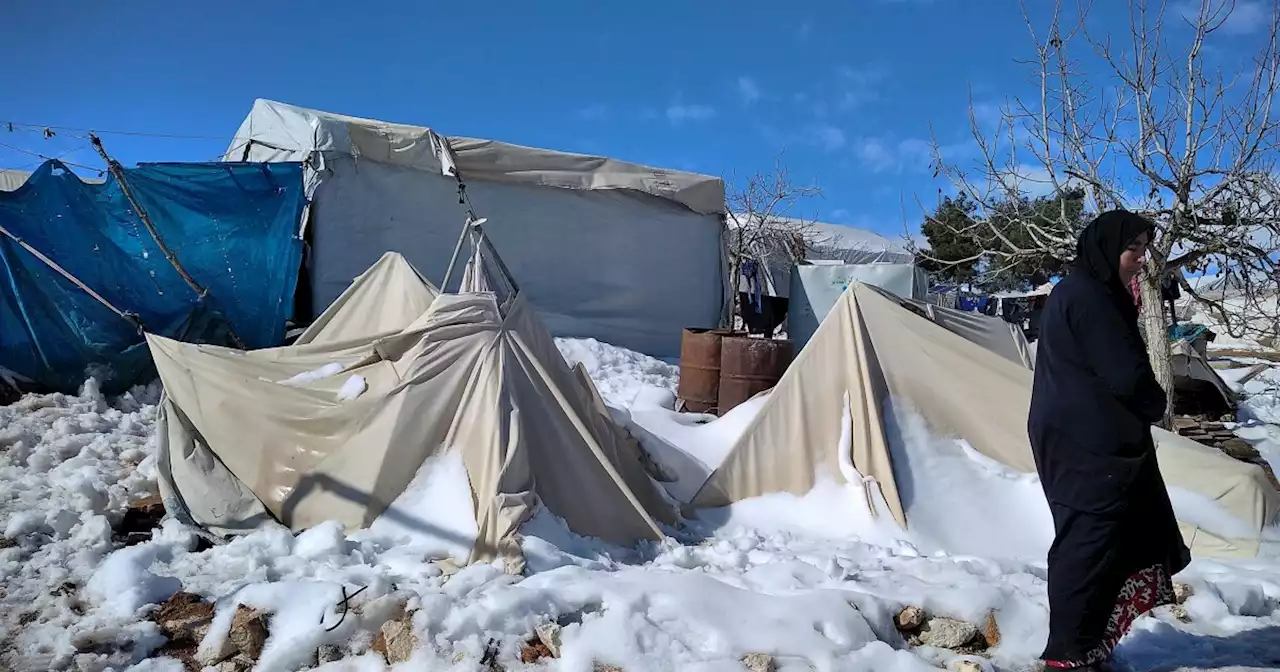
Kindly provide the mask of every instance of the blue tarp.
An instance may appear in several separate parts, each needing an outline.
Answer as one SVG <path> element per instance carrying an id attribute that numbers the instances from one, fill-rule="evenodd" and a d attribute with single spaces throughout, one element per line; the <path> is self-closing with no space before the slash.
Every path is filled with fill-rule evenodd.
<path id="1" fill-rule="evenodd" d="M 141 330 L 190 342 L 228 343 L 228 326 L 249 349 L 280 345 L 291 312 L 301 256 L 300 222 L 306 204 L 300 163 L 247 163 L 143 164 L 124 171 L 129 188 L 183 268 L 207 291 L 203 299 L 185 282 L 155 242 L 113 177 L 102 184 L 86 184 L 55 160 L 44 163 L 20 189 L 0 196 L 0 242 L 0 365 L 55 390 L 74 392 L 92 367 L 103 382 L 103 392 L 114 393 L 146 380 L 154 370 Z M 130 314 L 126 320 L 16 241 L 15 237 L 49 259 L 120 311 Z"/>

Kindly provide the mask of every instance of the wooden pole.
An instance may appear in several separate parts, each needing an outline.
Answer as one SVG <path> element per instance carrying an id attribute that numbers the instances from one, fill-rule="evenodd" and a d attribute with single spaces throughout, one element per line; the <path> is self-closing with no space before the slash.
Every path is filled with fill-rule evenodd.
<path id="1" fill-rule="evenodd" d="M 202 299 L 207 295 L 208 291 L 191 276 L 180 263 L 174 251 L 168 247 L 150 219 L 146 211 L 133 195 L 121 165 L 107 154 L 100 138 L 92 133 L 88 133 L 91 143 L 107 165 L 110 173 L 116 180 L 126 198 L 151 237 L 167 260 L 188 286 Z M 236 347 L 244 349 L 244 344 L 228 322 L 228 335 Z"/>

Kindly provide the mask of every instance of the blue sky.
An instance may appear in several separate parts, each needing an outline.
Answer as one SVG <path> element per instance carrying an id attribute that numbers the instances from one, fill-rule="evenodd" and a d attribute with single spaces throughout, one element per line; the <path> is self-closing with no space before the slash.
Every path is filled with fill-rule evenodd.
<path id="1" fill-rule="evenodd" d="M 728 177 L 770 168 L 780 148 L 796 180 L 819 182 L 825 195 L 795 214 L 901 235 L 904 209 L 914 225 L 920 218 L 916 197 L 935 203 L 940 183 L 930 175 L 928 141 L 931 130 L 941 142 L 962 149 L 969 141 L 967 105 L 991 105 L 1027 86 L 1029 72 L 1014 60 L 1029 56 L 1031 43 L 1016 0 L 673 1 L 627 2 L 242 2 L 8 2 L 0 12 L 0 52 L 8 72 L 0 97 L 0 121 L 193 137 L 102 134 L 109 150 L 123 162 L 210 160 L 220 155 L 257 96 L 357 116 L 430 126 L 441 132 L 607 156 Z M 92 166 L 102 165 L 79 131 L 62 131 L 48 140 L 37 130 L 0 127 L 0 168 L 32 168 L 41 160 L 24 150 Z M 1124 30 L 1125 8 L 1094 9 L 1094 21 Z M 1235 33 L 1252 32 L 1247 6 L 1264 3 L 1241 0 L 1247 10 L 1233 20 Z"/>

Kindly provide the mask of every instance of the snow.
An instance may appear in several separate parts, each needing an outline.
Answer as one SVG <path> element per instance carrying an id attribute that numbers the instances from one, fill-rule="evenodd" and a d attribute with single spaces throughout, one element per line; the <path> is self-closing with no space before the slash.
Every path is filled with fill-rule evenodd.
<path id="1" fill-rule="evenodd" d="M 337 394 L 337 400 L 341 402 L 356 399 L 367 390 L 367 381 L 363 376 L 357 375 L 351 375 L 344 383 Z"/>
<path id="2" fill-rule="evenodd" d="M 193 531 L 170 519 L 145 543 L 123 548 L 111 532 L 129 502 L 156 493 L 154 427 L 158 388 L 106 400 L 91 381 L 79 396 L 29 396 L 0 411 L 0 527 L 8 540 L 0 546 L 0 669 L 179 671 L 182 663 L 154 655 L 165 639 L 150 619 L 155 605 L 180 588 L 216 602 L 216 621 L 201 646 L 207 652 L 220 648 L 238 604 L 267 614 L 270 637 L 255 669 L 276 672 L 308 668 L 321 644 L 342 646 L 348 657 L 317 668 L 331 672 L 387 672 L 382 656 L 370 651 L 380 623 L 408 607 L 421 647 L 399 669 L 474 670 L 492 640 L 506 669 L 591 670 L 594 662 L 627 670 L 740 670 L 746 653 L 769 653 L 782 670 L 925 671 L 977 659 L 984 670 L 1027 670 L 1043 645 L 1047 623 L 1043 554 L 1052 530 L 1034 476 L 1012 472 L 962 442 L 932 436 L 909 407 L 890 399 L 893 458 L 911 464 L 912 479 L 897 479 L 912 529 L 896 526 L 874 480 L 863 478 L 846 458 L 807 495 L 771 494 L 700 514 L 665 540 L 624 548 L 576 535 L 542 507 L 520 528 L 528 575 L 510 577 L 497 563 L 463 566 L 478 533 L 465 469 L 459 452 L 443 449 L 420 469 L 407 490 L 367 530 L 348 532 L 330 522 L 296 535 L 276 525 L 202 550 Z M 1132 671 L 1237 665 L 1274 668 L 1280 640 L 1280 565 L 1271 560 L 1222 561 L 1199 558 L 1177 578 L 1194 588 L 1183 624 L 1167 608 L 1141 620 L 1117 652 L 1118 663 Z M 667 487 L 691 497 L 768 398 L 755 399 L 719 420 L 674 413 L 675 368 L 597 341 L 557 340 L 567 358 L 584 364 L 619 419 L 635 430 L 662 465 L 690 468 Z M 989 661 L 925 647 L 910 650 L 892 625 L 894 615 L 906 605 L 977 624 L 994 615 L 1002 636 Z M 538 624 L 561 622 L 562 656 L 546 665 L 521 666 L 518 649 Z M 1189 508 L 1218 528 L 1235 523 L 1186 493 L 1173 493 L 1180 515 Z M 1254 418 L 1236 431 L 1270 436 L 1271 427 Z M 338 604 L 360 589 L 344 619 Z M 846 422 L 837 450 L 847 447 L 851 431 Z"/>
<path id="3" fill-rule="evenodd" d="M 600 342 L 594 339 L 578 339 L 556 338 L 555 342 L 558 348 L 570 365 L 582 364 L 595 383 L 604 401 L 611 407 L 628 408 L 646 387 L 654 387 L 667 390 L 674 394 L 678 375 L 678 367 L 646 355 Z"/>
<path id="4" fill-rule="evenodd" d="M 478 531 L 470 486 L 461 451 L 450 450 L 427 459 L 407 488 L 373 523 L 367 531 L 371 538 L 385 538 L 402 547 L 432 558 L 450 557 L 464 563 L 471 553 Z"/>
<path id="5" fill-rule="evenodd" d="M 315 370 L 303 372 L 286 379 L 275 381 L 279 384 L 289 386 L 301 386 L 331 377 L 341 372 L 344 368 L 342 364 L 337 362 L 331 362 Z"/>

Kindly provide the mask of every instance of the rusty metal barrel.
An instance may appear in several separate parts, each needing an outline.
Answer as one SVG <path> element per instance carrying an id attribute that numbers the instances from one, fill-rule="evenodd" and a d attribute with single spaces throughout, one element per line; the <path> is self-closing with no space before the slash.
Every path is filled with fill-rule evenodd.
<path id="1" fill-rule="evenodd" d="M 679 380 L 676 394 L 684 404 L 686 410 L 697 413 L 715 413 L 718 405 L 721 371 L 721 340 L 728 332 L 723 330 L 690 328 L 683 331 L 682 336 Z"/>
<path id="2" fill-rule="evenodd" d="M 759 393 L 775 386 L 792 361 L 794 354 L 794 347 L 791 341 L 756 338 L 741 336 L 727 336 L 721 339 L 721 353 L 718 409 L 722 415 Z"/>

